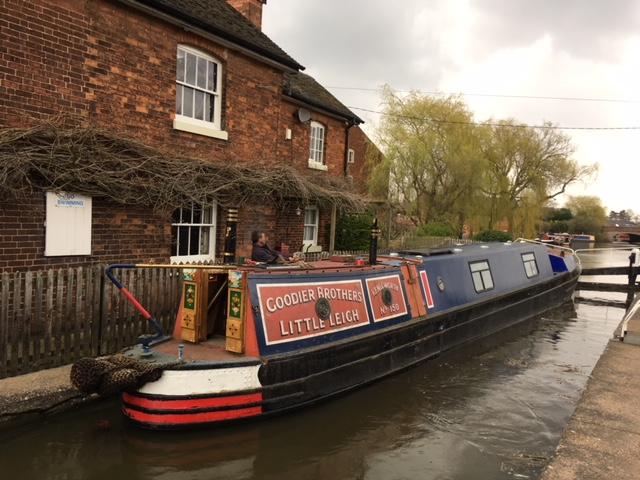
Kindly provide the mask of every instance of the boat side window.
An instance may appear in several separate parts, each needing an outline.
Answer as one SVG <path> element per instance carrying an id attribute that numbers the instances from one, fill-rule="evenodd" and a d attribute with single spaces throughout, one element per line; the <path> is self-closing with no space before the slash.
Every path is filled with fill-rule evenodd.
<path id="1" fill-rule="evenodd" d="M 531 278 L 537 276 L 539 272 L 538 269 L 534 253 L 530 252 L 531 253 L 524 253 L 521 255 L 525 271 L 527 278 Z"/>
<path id="2" fill-rule="evenodd" d="M 479 293 L 493 289 L 494 285 L 490 268 L 488 261 L 484 260 L 485 261 L 470 262 L 469 265 L 475 289 L 477 293 Z"/>

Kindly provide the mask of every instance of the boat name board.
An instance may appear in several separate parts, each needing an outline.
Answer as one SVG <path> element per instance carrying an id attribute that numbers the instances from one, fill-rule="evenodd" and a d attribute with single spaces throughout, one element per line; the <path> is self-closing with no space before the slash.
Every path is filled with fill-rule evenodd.
<path id="1" fill-rule="evenodd" d="M 318 282 L 280 284 L 274 283 L 256 285 L 263 329 L 266 344 L 270 345 L 289 342 L 316 337 L 369 324 L 369 317 L 361 280 Z"/>
<path id="2" fill-rule="evenodd" d="M 379 322 L 407 315 L 408 311 L 402 287 L 400 276 L 396 274 L 381 277 L 367 278 L 366 281 L 369 299 L 373 314 L 374 322 Z"/>

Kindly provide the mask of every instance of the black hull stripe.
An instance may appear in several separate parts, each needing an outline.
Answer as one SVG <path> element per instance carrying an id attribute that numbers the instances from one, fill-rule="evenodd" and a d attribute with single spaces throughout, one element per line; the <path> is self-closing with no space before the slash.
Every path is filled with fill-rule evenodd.
<path id="1" fill-rule="evenodd" d="M 258 358 L 245 361 L 237 361 L 222 363 L 219 361 L 212 362 L 204 361 L 197 361 L 193 363 L 186 363 L 178 366 L 174 366 L 164 369 L 167 370 L 181 371 L 188 370 L 211 370 L 227 368 L 233 368 L 261 365 L 262 361 Z"/>
<path id="2" fill-rule="evenodd" d="M 185 395 L 171 395 L 153 394 L 143 393 L 138 391 L 126 392 L 133 396 L 152 400 L 197 400 L 213 398 L 230 397 L 253 394 L 262 392 L 262 388 L 256 388 L 258 389 L 237 390 L 219 393 L 193 394 Z"/>
<path id="3" fill-rule="evenodd" d="M 262 406 L 264 402 L 254 402 L 243 404 L 227 406 L 212 407 L 185 409 L 151 409 L 131 404 L 123 400 L 123 406 L 128 409 L 155 415 L 175 415 L 192 414 L 222 411 L 236 410 Z"/>

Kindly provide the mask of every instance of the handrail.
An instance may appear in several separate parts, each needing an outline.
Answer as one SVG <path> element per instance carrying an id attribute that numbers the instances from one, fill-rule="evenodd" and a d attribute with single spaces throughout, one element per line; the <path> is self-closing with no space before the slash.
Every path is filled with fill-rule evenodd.
<path id="1" fill-rule="evenodd" d="M 639 247 L 635 246 L 629 245 L 631 246 L 625 247 L 599 247 L 595 248 L 577 249 L 575 251 L 576 253 L 581 252 L 605 251 L 624 251 L 631 250 L 631 251 Z"/>
<path id="2" fill-rule="evenodd" d="M 577 251 L 571 248 L 553 244 L 549 244 L 536 240 L 529 239 L 523 238 L 518 238 L 512 243 L 529 243 L 547 246 L 547 247 L 557 249 L 564 250 L 573 254 L 577 253 L 575 252 Z"/>
<path id="3" fill-rule="evenodd" d="M 628 324 L 630 320 L 636 313 L 640 308 L 640 297 L 638 297 L 632 304 L 627 311 L 624 316 L 621 324 L 620 339 L 623 342 L 627 331 Z"/>

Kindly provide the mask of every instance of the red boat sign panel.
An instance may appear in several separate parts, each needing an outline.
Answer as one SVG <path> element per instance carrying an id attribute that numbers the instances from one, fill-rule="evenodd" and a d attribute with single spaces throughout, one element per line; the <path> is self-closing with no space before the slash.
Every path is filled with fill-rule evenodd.
<path id="1" fill-rule="evenodd" d="M 366 279 L 368 294 L 375 322 L 379 322 L 406 315 L 408 314 L 407 306 L 402 288 L 400 275 L 391 275 Z"/>
<path id="2" fill-rule="evenodd" d="M 420 273 L 421 280 L 424 296 L 425 294 L 428 309 L 434 308 L 434 303 L 432 295 L 430 288 L 427 272 L 423 270 Z"/>
<path id="3" fill-rule="evenodd" d="M 270 345 L 295 341 L 325 335 L 339 331 L 360 327 L 370 323 L 361 280 L 341 281 L 277 284 L 260 284 L 256 285 L 266 345 Z"/>

